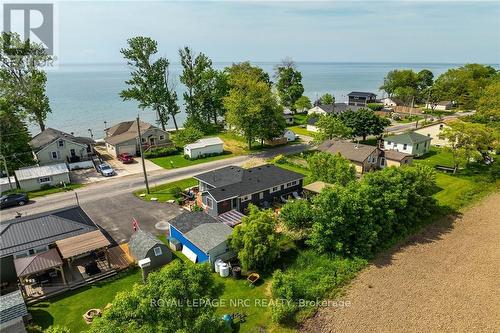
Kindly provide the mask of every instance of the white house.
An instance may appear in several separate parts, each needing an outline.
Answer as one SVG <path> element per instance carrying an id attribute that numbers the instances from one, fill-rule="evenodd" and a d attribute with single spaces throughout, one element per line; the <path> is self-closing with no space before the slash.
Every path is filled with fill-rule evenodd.
<path id="1" fill-rule="evenodd" d="M 284 120 L 285 118 L 285 123 L 288 125 L 292 125 L 294 124 L 294 120 L 293 111 L 287 108 L 285 108 L 283 114 Z"/>
<path id="2" fill-rule="evenodd" d="M 288 142 L 292 142 L 296 140 L 297 138 L 297 137 L 296 133 L 289 129 L 286 129 L 284 133 L 283 132 L 283 137 L 285 137 L 286 138 Z"/>
<path id="3" fill-rule="evenodd" d="M 453 106 L 453 102 L 449 101 L 439 101 L 441 102 L 433 103 L 427 103 L 426 106 L 427 109 L 432 109 L 441 111 L 445 111 L 450 110 Z"/>
<path id="4" fill-rule="evenodd" d="M 450 146 L 450 142 L 446 139 L 438 137 L 444 129 L 450 127 L 443 122 L 439 122 L 428 126 L 423 127 L 414 131 L 414 132 L 431 138 L 432 140 L 432 145 L 438 147 Z"/>
<path id="5" fill-rule="evenodd" d="M 69 172 L 67 165 L 64 162 L 59 164 L 55 164 L 43 166 L 37 166 L 19 169 L 15 171 L 15 175 L 21 189 L 27 191 L 31 191 L 40 189 L 44 186 L 55 186 L 64 183 L 70 183 Z"/>
<path id="6" fill-rule="evenodd" d="M 399 105 L 403 105 L 403 103 L 399 99 L 392 97 L 387 97 L 385 98 L 384 98 L 380 101 L 383 103 L 384 107 L 394 107 Z"/>
<path id="7" fill-rule="evenodd" d="M 420 156 L 426 154 L 430 149 L 430 145 L 432 138 L 418 133 L 412 132 L 408 132 L 397 135 L 391 136 L 384 138 L 384 150 L 393 150 L 401 152 L 415 156 Z"/>
<path id="8" fill-rule="evenodd" d="M 198 158 L 212 154 L 223 154 L 223 146 L 224 142 L 218 137 L 212 137 L 210 138 L 204 138 L 197 141 L 191 144 L 187 144 L 184 148 L 184 154 L 190 158 Z"/>

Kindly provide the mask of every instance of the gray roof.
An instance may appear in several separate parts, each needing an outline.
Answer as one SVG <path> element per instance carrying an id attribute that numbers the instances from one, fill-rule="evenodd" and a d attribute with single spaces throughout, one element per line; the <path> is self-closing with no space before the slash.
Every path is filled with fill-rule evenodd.
<path id="1" fill-rule="evenodd" d="M 357 106 L 349 105 L 345 103 L 333 103 L 335 104 L 331 104 L 317 105 L 317 107 L 321 108 L 323 111 L 329 114 L 337 114 L 335 115 L 341 114 L 347 111 L 357 111 L 360 109 L 365 108 L 361 106 Z"/>
<path id="2" fill-rule="evenodd" d="M 137 121 L 126 121 L 117 124 L 107 129 L 107 135 L 104 140 L 109 144 L 114 145 L 134 139 L 138 138 Z M 150 124 L 146 122 L 140 121 L 140 127 L 141 135 L 145 133 L 148 130 L 152 128 L 160 130 L 159 128 Z M 168 134 L 166 131 L 165 134 L 168 138 Z"/>
<path id="3" fill-rule="evenodd" d="M 184 234 L 199 226 L 203 224 L 212 223 L 221 223 L 217 219 L 203 212 L 186 212 L 173 218 L 169 222 L 173 227 L 179 231 Z"/>
<path id="4" fill-rule="evenodd" d="M 393 150 L 383 150 L 383 155 L 386 159 L 391 160 L 398 161 L 402 161 L 404 158 L 412 156 L 411 154 L 408 154 L 400 152 Z"/>
<path id="5" fill-rule="evenodd" d="M 228 237 L 232 232 L 232 228 L 222 223 L 206 223 L 198 226 L 185 234 L 183 235 L 200 249 L 206 253 L 215 247 L 222 243 L 226 241 Z"/>
<path id="6" fill-rule="evenodd" d="M 200 139 L 193 143 L 189 144 L 188 144 L 184 147 L 190 149 L 204 148 L 210 146 L 224 144 L 224 141 L 222 140 L 218 137 L 212 137 L 208 138 L 204 138 Z"/>
<path id="7" fill-rule="evenodd" d="M 76 137 L 70 134 L 51 128 L 47 128 L 35 136 L 29 143 L 33 151 L 37 152 L 44 148 L 48 145 L 55 141 L 55 140 L 62 139 L 74 142 L 79 144 L 86 145 L 95 143 L 91 138 L 83 137 Z"/>
<path id="8" fill-rule="evenodd" d="M 384 138 L 385 141 L 389 141 L 401 144 L 415 144 L 428 141 L 431 141 L 432 138 L 415 132 L 407 132 L 397 135 L 391 136 Z"/>
<path id="9" fill-rule="evenodd" d="M 56 248 L 53 248 L 47 251 L 30 256 L 26 257 L 18 258 L 14 260 L 14 264 L 16 271 L 18 277 L 20 277 L 28 275 L 47 270 L 48 269 L 59 266 L 62 266 L 63 262 Z"/>
<path id="10" fill-rule="evenodd" d="M 38 178 L 42 177 L 46 177 L 56 175 L 67 173 L 69 172 L 67 165 L 64 163 L 55 164 L 42 166 L 37 166 L 19 169 L 20 170 L 15 170 L 15 175 L 19 181 Z"/>
<path id="11" fill-rule="evenodd" d="M 279 185 L 296 180 L 306 178 L 303 174 L 280 168 L 271 164 L 264 165 L 248 169 L 233 166 L 215 170 L 194 177 L 206 182 L 211 185 L 216 187 L 207 191 L 216 201 L 220 201 L 234 197 L 258 192 Z"/>
<path id="12" fill-rule="evenodd" d="M 79 206 L 72 206 L 66 208 L 19 218 L 0 223 L 0 258 L 40 246 L 50 245 L 55 243 L 55 241 L 93 231 L 98 229 L 94 222 L 88 216 Z"/>
<path id="13" fill-rule="evenodd" d="M 136 260 L 140 260 L 146 258 L 149 250 L 155 246 L 159 244 L 164 245 L 160 240 L 150 233 L 142 230 L 138 230 L 133 233 L 128 244 L 129 249 L 132 255 Z"/>
<path id="14" fill-rule="evenodd" d="M 361 163 L 365 161 L 374 151 L 378 149 L 377 147 L 368 145 L 361 144 L 340 140 L 327 140 L 318 146 L 318 150 L 334 154 L 339 154 L 348 160 Z"/>
<path id="15" fill-rule="evenodd" d="M 26 307 L 21 291 L 17 290 L 8 294 L 0 296 L 0 324 L 3 324 L 14 319 L 22 317 L 28 315 L 27 307 Z"/>
<path id="16" fill-rule="evenodd" d="M 376 94 L 369 92 L 362 92 L 355 91 L 351 92 L 347 95 L 349 96 L 366 97 L 364 98 L 376 97 Z"/>

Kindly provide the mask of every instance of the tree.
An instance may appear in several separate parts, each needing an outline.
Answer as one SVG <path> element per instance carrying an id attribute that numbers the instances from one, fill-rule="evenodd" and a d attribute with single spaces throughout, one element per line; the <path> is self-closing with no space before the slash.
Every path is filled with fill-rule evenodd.
<path id="1" fill-rule="evenodd" d="M 303 95 L 304 96 L 299 97 L 297 101 L 295 102 L 294 106 L 296 111 L 298 111 L 302 112 L 306 110 L 308 110 L 312 108 L 312 104 L 309 98 L 308 97 Z"/>
<path id="2" fill-rule="evenodd" d="M 253 140 L 258 139 L 262 140 L 271 139 L 282 134 L 285 127 L 283 115 L 283 109 L 278 103 L 276 98 L 272 93 L 270 84 L 266 81 L 261 69 L 252 67 L 247 64 L 237 64 L 225 70 L 228 74 L 228 83 L 230 88 L 228 96 L 224 97 L 224 106 L 227 111 L 226 116 L 227 123 L 232 126 L 246 138 L 250 150 Z"/>
<path id="3" fill-rule="evenodd" d="M 378 136 L 384 132 L 385 127 L 390 125 L 390 121 L 388 119 L 381 117 L 377 115 L 371 110 L 362 108 L 357 111 L 348 111 L 341 114 L 340 118 L 344 123 L 348 127 L 353 129 L 353 136 L 361 136 L 365 140 L 368 135 L 374 135 Z"/>
<path id="4" fill-rule="evenodd" d="M 177 131 L 173 134 L 172 139 L 176 147 L 183 147 L 187 144 L 192 143 L 202 138 L 203 136 L 203 132 L 193 127 L 187 127 L 185 128 Z"/>
<path id="5" fill-rule="evenodd" d="M 272 264 L 277 260 L 280 254 L 279 237 L 275 230 L 276 222 L 276 218 L 272 210 L 259 210 L 255 205 L 249 205 L 249 214 L 242 219 L 242 223 L 234 228 L 233 232 L 229 239 L 229 247 L 236 252 L 244 270 L 259 270 L 264 271 L 272 268 Z"/>
<path id="6" fill-rule="evenodd" d="M 327 115 L 321 115 L 318 120 L 316 124 L 318 131 L 315 136 L 315 141 L 320 142 L 327 140 L 348 138 L 352 136 L 352 129 L 346 126 L 344 122 L 335 115 L 329 114 Z"/>
<path id="7" fill-rule="evenodd" d="M 45 64 L 52 61 L 52 57 L 48 55 L 42 45 L 29 41 L 21 41 L 19 35 L 12 33 L 2 32 L 0 39 L 0 75 L 0 87 L 5 93 L 9 95 L 9 100 L 20 117 L 26 117 L 32 122 L 37 123 L 41 131 L 45 130 L 45 121 L 47 116 L 51 111 L 48 98 L 46 95 L 46 73 L 40 68 Z"/>
<path id="8" fill-rule="evenodd" d="M 311 175 L 310 177 L 312 181 L 322 181 L 334 184 L 346 185 L 356 179 L 356 174 L 355 167 L 347 160 L 339 154 L 332 154 L 324 152 L 317 152 L 307 159 L 309 168 Z"/>
<path id="9" fill-rule="evenodd" d="M 477 107 L 477 111 L 473 118 L 475 121 L 483 123 L 500 123 L 500 77 L 487 86 L 481 94 L 478 103 Z"/>
<path id="10" fill-rule="evenodd" d="M 427 69 L 423 69 L 417 73 L 417 80 L 419 92 L 423 92 L 424 91 L 433 85 L 434 75 L 431 71 Z"/>
<path id="11" fill-rule="evenodd" d="M 146 284 L 137 284 L 125 291 L 120 292 L 116 295 L 111 307 L 105 309 L 101 318 L 97 318 L 90 327 L 90 333 L 145 332 L 149 333 L 158 332 L 223 332 L 223 325 L 219 315 L 215 313 L 215 309 L 209 301 L 216 299 L 221 295 L 222 291 L 221 285 L 215 281 L 208 265 L 203 264 L 197 265 L 189 265 L 177 260 L 163 267 L 160 271 L 149 273 Z M 197 306 L 194 302 L 205 301 Z"/>
<path id="12" fill-rule="evenodd" d="M 324 93 L 320 98 L 320 104 L 323 105 L 328 105 L 333 104 L 335 103 L 335 99 L 333 95 L 328 93 Z"/>
<path id="13" fill-rule="evenodd" d="M 44 333 L 71 333 L 70 329 L 64 326 L 60 326 L 56 325 L 57 326 L 51 326 L 45 330 L 44 329 Z"/>
<path id="14" fill-rule="evenodd" d="M 297 231 L 306 229 L 310 228 L 313 222 L 312 212 L 311 207 L 308 201 L 304 200 L 294 200 L 288 202 L 281 208 L 280 215 L 280 219 L 288 229 Z"/>
<path id="15" fill-rule="evenodd" d="M 304 91 L 304 88 L 302 84 L 302 76 L 301 72 L 297 70 L 295 65 L 292 60 L 284 59 L 280 65 L 276 67 L 275 71 L 275 75 L 277 79 L 276 88 L 282 105 L 291 109 L 295 111 L 295 104 L 302 95 Z"/>

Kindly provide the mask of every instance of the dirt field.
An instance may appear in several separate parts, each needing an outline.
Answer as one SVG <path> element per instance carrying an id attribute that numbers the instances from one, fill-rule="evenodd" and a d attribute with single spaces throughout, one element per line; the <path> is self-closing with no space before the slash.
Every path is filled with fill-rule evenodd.
<path id="1" fill-rule="evenodd" d="M 351 302 L 351 306 L 342 309 L 325 308 L 318 312 L 316 316 L 305 323 L 302 332 L 483 332 L 500 332 L 500 193 L 495 193 L 467 211 L 454 222 L 450 219 L 432 226 L 415 236 L 397 250 L 380 258 L 358 276 L 348 288 L 343 299 Z"/>

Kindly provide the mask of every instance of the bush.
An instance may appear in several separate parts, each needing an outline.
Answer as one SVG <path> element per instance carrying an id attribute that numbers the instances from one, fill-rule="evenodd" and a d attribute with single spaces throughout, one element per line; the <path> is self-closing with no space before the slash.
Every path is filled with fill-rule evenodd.
<path id="1" fill-rule="evenodd" d="M 379 111 L 383 109 L 384 107 L 384 105 L 380 103 L 369 103 L 368 102 L 367 107 L 374 111 Z"/>
<path id="2" fill-rule="evenodd" d="M 177 154 L 179 152 L 177 148 L 173 147 L 156 147 L 144 152 L 144 157 L 147 158 L 153 158 L 169 156 Z"/>
<path id="3" fill-rule="evenodd" d="M 186 128 L 181 130 L 176 131 L 172 136 L 172 140 L 177 147 L 182 148 L 187 144 L 189 144 L 194 142 L 202 138 L 204 134 L 200 129 L 191 126 L 191 127 L 186 126 Z"/>
<path id="4" fill-rule="evenodd" d="M 173 197 L 177 198 L 181 198 L 182 189 L 181 188 L 177 186 L 178 187 L 174 187 L 168 190 L 168 192 L 170 195 L 171 193 Z"/>
<path id="5" fill-rule="evenodd" d="M 288 229 L 293 230 L 300 230 L 308 228 L 312 225 L 313 220 L 312 211 L 309 203 L 305 200 L 295 200 L 287 203 L 282 207 L 280 214 L 280 218 Z"/>
<path id="6" fill-rule="evenodd" d="M 290 303 L 285 302 L 285 303 L 277 305 L 271 308 L 272 316 L 272 320 L 274 323 L 283 324 L 290 326 L 291 324 L 295 323 L 295 314 L 298 310 L 297 304 L 293 302 L 288 302 Z"/>
<path id="7" fill-rule="evenodd" d="M 201 156 L 191 158 L 188 154 L 184 155 L 184 158 L 188 160 L 194 160 L 206 158 L 208 157 L 219 156 L 224 154 L 224 152 L 220 153 L 212 153 L 200 155 Z"/>
<path id="8" fill-rule="evenodd" d="M 282 164 L 286 163 L 287 160 L 285 156 L 281 154 L 280 154 L 276 156 L 272 159 L 272 163 L 277 164 Z"/>

